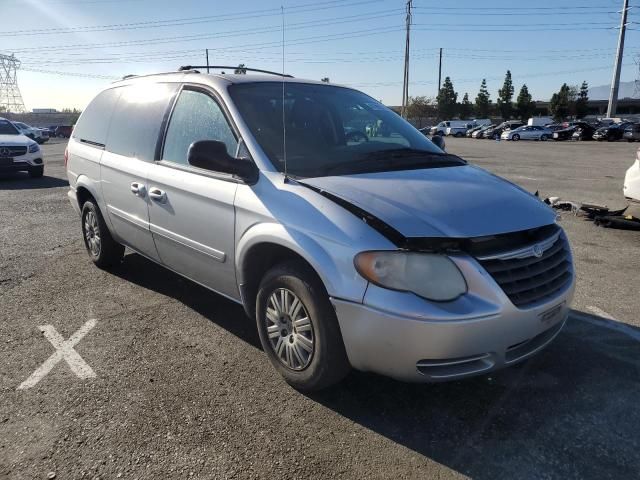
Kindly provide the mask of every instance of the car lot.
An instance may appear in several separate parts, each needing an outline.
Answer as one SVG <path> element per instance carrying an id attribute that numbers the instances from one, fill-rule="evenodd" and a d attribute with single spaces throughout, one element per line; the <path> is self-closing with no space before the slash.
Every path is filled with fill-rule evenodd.
<path id="1" fill-rule="evenodd" d="M 44 178 L 34 180 L 20 173 L 0 180 L 0 393 L 0 477 L 17 478 L 109 478 L 185 478 L 320 478 L 331 477 L 358 478 L 622 478 L 635 476 L 640 467 L 639 414 L 635 406 L 639 391 L 640 328 L 638 286 L 640 232 L 606 230 L 564 212 L 562 222 L 572 242 L 578 276 L 575 310 L 562 334 L 545 352 L 518 367 L 468 381 L 434 385 L 408 385 L 372 375 L 353 374 L 335 389 L 307 396 L 288 388 L 264 358 L 253 324 L 244 316 L 242 308 L 150 263 L 136 254 L 129 254 L 120 268 L 109 273 L 95 269 L 83 249 L 78 220 L 67 201 L 63 161 L 64 143 L 54 138 L 43 147 L 47 164 Z M 554 195 L 573 200 L 622 205 L 622 177 L 636 155 L 634 144 L 475 141 L 446 138 L 448 150 L 544 196 Z M 63 360 L 31 388 L 17 389 L 56 350 L 37 327 L 50 324 L 66 340 L 93 318 L 96 323 L 74 347 L 96 376 L 81 380 Z"/>

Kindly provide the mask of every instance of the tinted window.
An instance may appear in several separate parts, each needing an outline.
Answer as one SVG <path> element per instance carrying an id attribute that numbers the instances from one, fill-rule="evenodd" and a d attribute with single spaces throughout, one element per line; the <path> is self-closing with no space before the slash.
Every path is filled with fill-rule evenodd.
<path id="1" fill-rule="evenodd" d="M 215 140 L 225 143 L 228 155 L 235 156 L 238 143 L 219 105 L 208 95 L 201 92 L 189 90 L 183 90 L 173 110 L 166 136 L 162 159 L 176 163 L 188 164 L 187 157 L 189 146 L 196 141 L 205 140 Z"/>
<path id="2" fill-rule="evenodd" d="M 14 125 L 10 122 L 6 120 L 0 120 L 0 135 L 15 135 L 19 134 L 18 130 L 16 129 Z"/>
<path id="3" fill-rule="evenodd" d="M 150 161 L 154 160 L 156 147 L 164 117 L 171 99 L 177 88 L 177 84 L 150 83 L 131 85 L 119 88 L 120 95 L 113 113 L 107 141 L 106 149 L 110 152 L 129 157 Z"/>
<path id="4" fill-rule="evenodd" d="M 102 92 L 87 106 L 80 117 L 74 130 L 73 137 L 80 140 L 84 140 L 102 145 L 106 143 L 107 132 L 112 112 L 119 93 L 117 89 L 110 89 Z"/>

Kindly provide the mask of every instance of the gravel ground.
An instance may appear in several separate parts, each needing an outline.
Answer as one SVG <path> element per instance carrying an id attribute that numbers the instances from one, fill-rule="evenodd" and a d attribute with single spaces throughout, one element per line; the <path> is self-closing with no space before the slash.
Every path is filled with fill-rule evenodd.
<path id="1" fill-rule="evenodd" d="M 575 311 L 559 338 L 544 352 L 520 366 L 468 381 L 433 385 L 409 385 L 373 375 L 354 373 L 332 390 L 306 396 L 288 387 L 273 371 L 260 348 L 255 329 L 238 306 L 131 253 L 120 268 L 110 273 L 93 268 L 81 243 L 79 221 L 68 203 L 62 159 L 63 144 L 53 142 L 44 146 L 47 164 L 45 178 L 33 180 L 22 174 L 0 179 L 0 478 L 20 479 L 133 478 L 478 478 L 562 478 L 613 479 L 637 477 L 640 466 L 640 412 L 635 406 L 640 393 L 637 279 L 640 233 L 602 229 L 565 213 L 563 223 L 574 246 L 578 282 Z M 512 143 L 449 139 L 447 149 L 542 194 L 620 205 L 623 172 L 632 162 L 636 147 L 624 143 L 608 144 Z M 80 380 L 63 360 L 32 389 L 16 390 L 55 350 L 37 328 L 50 323 L 66 340 L 91 318 L 97 324 L 74 348 L 95 372 L 96 378 Z"/>

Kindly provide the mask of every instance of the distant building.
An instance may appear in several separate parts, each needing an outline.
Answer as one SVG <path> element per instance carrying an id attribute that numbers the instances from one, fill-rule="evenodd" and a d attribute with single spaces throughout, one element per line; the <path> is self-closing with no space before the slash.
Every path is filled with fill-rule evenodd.
<path id="1" fill-rule="evenodd" d="M 57 110 L 52 108 L 34 108 L 33 110 L 32 108 L 32 113 L 37 114 L 48 114 L 57 113 Z"/>

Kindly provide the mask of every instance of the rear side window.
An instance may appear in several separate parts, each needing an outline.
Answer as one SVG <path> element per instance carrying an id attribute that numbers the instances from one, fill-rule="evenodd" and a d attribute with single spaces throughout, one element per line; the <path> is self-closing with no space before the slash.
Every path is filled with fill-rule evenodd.
<path id="1" fill-rule="evenodd" d="M 102 92 L 86 107 L 79 119 L 73 133 L 73 137 L 79 140 L 103 146 L 105 145 L 110 118 L 119 93 L 117 89 L 110 89 Z"/>
<path id="2" fill-rule="evenodd" d="M 235 156 L 238 142 L 220 107 L 213 98 L 202 92 L 191 90 L 183 90 L 174 108 L 167 131 L 162 159 L 179 164 L 188 164 L 187 155 L 190 145 L 196 141 L 205 140 L 215 140 L 225 143 L 229 156 Z"/>
<path id="3" fill-rule="evenodd" d="M 145 83 L 119 87 L 120 95 L 112 116 L 106 146 L 107 150 L 116 154 L 148 161 L 154 160 L 156 148 L 163 121 L 170 102 L 177 89 L 177 84 L 159 83 Z"/>

